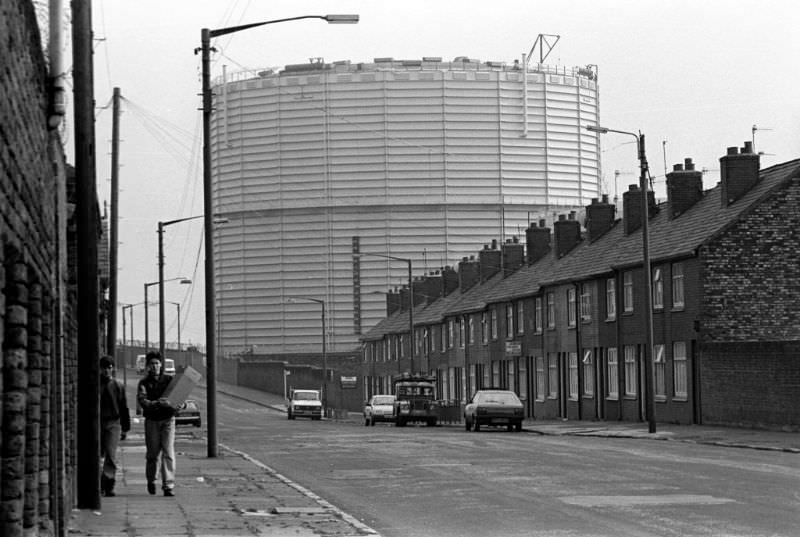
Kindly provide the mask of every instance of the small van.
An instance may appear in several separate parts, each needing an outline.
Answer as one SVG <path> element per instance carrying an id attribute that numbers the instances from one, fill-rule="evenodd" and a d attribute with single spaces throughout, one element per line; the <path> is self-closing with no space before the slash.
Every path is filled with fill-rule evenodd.
<path id="1" fill-rule="evenodd" d="M 164 360 L 164 364 L 162 373 L 174 376 L 176 373 L 175 363 L 173 359 L 165 358 Z"/>

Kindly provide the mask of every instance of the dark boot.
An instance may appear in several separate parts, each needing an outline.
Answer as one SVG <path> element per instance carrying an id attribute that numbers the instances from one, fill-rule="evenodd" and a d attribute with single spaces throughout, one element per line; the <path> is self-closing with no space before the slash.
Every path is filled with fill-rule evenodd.
<path id="1" fill-rule="evenodd" d="M 108 489 L 108 478 L 104 475 L 101 474 L 100 485 L 101 490 L 101 494 L 103 497 L 106 493 Z"/>
<path id="2" fill-rule="evenodd" d="M 115 495 L 114 489 L 115 485 L 115 479 L 107 479 L 106 482 L 105 496 L 108 497 L 114 497 Z"/>

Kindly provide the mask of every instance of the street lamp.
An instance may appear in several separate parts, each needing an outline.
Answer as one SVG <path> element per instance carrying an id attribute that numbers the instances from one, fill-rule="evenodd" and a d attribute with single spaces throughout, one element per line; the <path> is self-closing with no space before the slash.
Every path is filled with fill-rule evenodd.
<path id="1" fill-rule="evenodd" d="M 164 276 L 163 272 L 164 266 L 163 238 L 164 228 L 170 225 L 186 221 L 203 218 L 204 214 L 167 221 L 158 221 L 158 260 L 159 284 L 159 350 L 163 358 L 164 355 L 165 343 L 164 303 L 165 305 L 164 288 Z"/>
<path id="2" fill-rule="evenodd" d="M 656 433 L 654 394 L 653 363 L 653 351 L 654 331 L 653 326 L 651 269 L 649 249 L 649 207 L 647 178 L 648 170 L 648 165 L 645 153 L 645 138 L 643 133 L 636 134 L 631 132 L 617 130 L 594 125 L 586 125 L 587 130 L 598 134 L 615 133 L 627 135 L 634 137 L 637 143 L 638 157 L 640 165 L 640 182 L 642 213 L 643 269 L 645 277 L 645 290 L 646 340 L 644 361 L 645 373 L 645 403 L 649 432 Z"/>
<path id="3" fill-rule="evenodd" d="M 201 47 L 194 52 L 201 51 L 203 126 L 203 183 L 204 205 L 205 261 L 206 380 L 207 388 L 207 454 L 209 458 L 217 457 L 216 404 L 216 346 L 214 325 L 216 320 L 214 278 L 215 280 L 212 205 L 210 123 L 212 111 L 212 95 L 210 85 L 210 38 L 216 37 L 259 26 L 309 18 L 323 19 L 330 24 L 355 24 L 360 19 L 358 15 L 329 14 L 324 16 L 308 15 L 267 21 L 225 28 L 211 30 L 207 28 L 201 29 Z"/>
<path id="4" fill-rule="evenodd" d="M 175 305 L 177 309 L 177 334 L 178 352 L 181 352 L 181 328 L 180 303 L 176 302 L 170 302 L 168 303 Z"/>
<path id="5" fill-rule="evenodd" d="M 178 277 L 165 280 L 160 279 L 157 281 L 144 284 L 144 304 L 145 326 L 145 352 L 149 351 L 149 328 L 148 309 L 149 305 L 148 296 L 148 288 L 155 285 L 163 285 L 164 282 L 178 281 L 182 284 L 191 284 L 193 281 L 185 277 Z M 163 336 L 160 344 L 160 348 L 163 348 Z M 163 357 L 163 350 L 162 352 L 162 359 Z"/>
<path id="6" fill-rule="evenodd" d="M 130 308 L 130 344 L 127 348 L 122 362 L 123 364 L 123 384 L 127 389 L 127 356 L 129 353 L 133 343 L 133 309 L 134 304 L 123 304 L 121 310 L 122 310 L 123 332 L 123 347 L 125 346 L 126 336 L 126 323 L 125 310 Z"/>
<path id="7" fill-rule="evenodd" d="M 413 275 L 412 277 L 412 260 L 409 258 L 402 258 L 384 254 L 368 253 L 362 252 L 353 255 L 358 256 L 368 256 L 379 257 L 403 262 L 407 263 L 408 269 L 409 308 L 410 355 L 410 372 L 414 374 L 414 362 L 415 340 L 413 314 L 414 304 Z M 398 361 L 398 370 L 399 368 L 399 359 Z"/>
<path id="8" fill-rule="evenodd" d="M 323 380 L 323 387 L 322 400 L 323 408 L 326 412 L 328 411 L 327 400 L 328 389 L 327 385 L 328 381 L 327 362 L 326 331 L 326 325 L 325 302 L 320 299 L 309 297 L 296 296 L 298 297 L 289 297 L 287 302 L 295 303 L 299 300 L 304 300 L 317 303 L 321 306 L 322 345 Z"/>

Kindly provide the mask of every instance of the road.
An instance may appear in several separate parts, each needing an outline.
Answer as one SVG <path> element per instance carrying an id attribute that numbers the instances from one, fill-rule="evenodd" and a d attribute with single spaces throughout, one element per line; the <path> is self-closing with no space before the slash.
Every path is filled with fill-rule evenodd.
<path id="1" fill-rule="evenodd" d="M 396 427 L 332 421 L 288 420 L 283 413 L 222 395 L 218 397 L 218 436 L 221 443 L 248 454 L 333 503 L 387 537 L 544 536 L 798 536 L 800 525 L 800 458 L 796 454 L 650 440 L 544 436 L 488 428 L 476 434 L 459 427 Z"/>

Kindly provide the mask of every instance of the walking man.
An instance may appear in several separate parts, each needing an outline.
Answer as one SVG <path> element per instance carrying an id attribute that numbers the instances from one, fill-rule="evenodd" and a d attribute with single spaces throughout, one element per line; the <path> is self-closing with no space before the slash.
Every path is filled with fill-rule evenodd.
<path id="1" fill-rule="evenodd" d="M 116 495 L 114 491 L 116 472 L 118 467 L 117 450 L 119 441 L 125 438 L 126 433 L 130 430 L 130 416 L 123 384 L 113 377 L 114 371 L 114 364 L 110 357 L 104 355 L 99 361 L 100 373 L 100 406 L 101 428 L 101 455 L 104 459 L 101 477 L 101 493 L 108 498 Z"/>
<path id="2" fill-rule="evenodd" d="M 145 420 L 146 467 L 147 490 L 151 494 L 156 494 L 156 472 L 160 455 L 160 468 L 163 492 L 164 496 L 174 496 L 175 462 L 174 442 L 175 434 L 175 422 L 174 418 L 177 408 L 167 399 L 163 395 L 173 376 L 162 373 L 163 364 L 161 354 L 156 351 L 149 351 L 146 356 L 146 376 L 139 381 L 137 392 L 137 400 L 142 409 Z"/>

